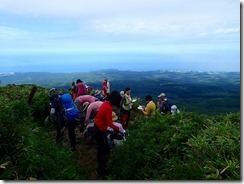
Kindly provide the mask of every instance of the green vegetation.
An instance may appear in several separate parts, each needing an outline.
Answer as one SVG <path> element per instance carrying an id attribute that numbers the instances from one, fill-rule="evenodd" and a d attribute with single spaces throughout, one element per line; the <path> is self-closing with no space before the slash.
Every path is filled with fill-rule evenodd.
<path id="1" fill-rule="evenodd" d="M 1 155 L 0 160 L 0 179 L 9 180 L 63 180 L 84 179 L 85 170 L 77 164 L 74 158 L 74 154 L 67 148 L 56 145 L 53 137 L 51 133 L 53 127 L 44 124 L 44 120 L 47 114 L 41 117 L 38 115 L 44 115 L 44 112 L 48 111 L 49 107 L 49 102 L 47 90 L 39 86 L 34 100 L 35 102 L 29 107 L 27 103 L 27 99 L 32 86 L 30 85 L 15 86 L 11 85 L 5 87 L 0 88 L 1 99 L 0 108 L 1 108 L 0 115 L 0 151 Z"/>
<path id="2" fill-rule="evenodd" d="M 109 163 L 110 173 L 109 179 L 114 180 L 240 180 L 240 113 L 231 113 L 224 116 L 212 117 L 190 113 L 182 113 L 173 117 L 169 116 L 162 117 L 159 113 L 156 117 L 140 119 L 132 123 L 128 130 L 129 135 L 123 146 L 117 147 L 113 152 Z"/>
<path id="3" fill-rule="evenodd" d="M 112 180 L 240 180 L 240 112 L 231 112 L 212 116 L 204 114 L 198 114 L 194 112 L 189 112 L 181 111 L 181 113 L 174 116 L 162 116 L 158 114 L 154 117 L 148 118 L 144 118 L 141 113 L 136 107 L 141 101 L 134 103 L 133 119 L 127 131 L 129 135 L 125 143 L 121 146 L 117 146 L 112 152 L 109 162 L 109 169 L 110 173 L 107 179 Z M 49 104 L 48 89 L 38 86 L 32 103 L 28 105 L 27 100 L 33 85 L 7 85 L 0 88 L 0 142 L 0 179 L 6 180 L 84 180 L 88 178 L 86 168 L 75 159 L 74 153 L 70 151 L 69 147 L 56 145 L 53 133 L 54 127 L 44 121 L 49 112 Z"/>

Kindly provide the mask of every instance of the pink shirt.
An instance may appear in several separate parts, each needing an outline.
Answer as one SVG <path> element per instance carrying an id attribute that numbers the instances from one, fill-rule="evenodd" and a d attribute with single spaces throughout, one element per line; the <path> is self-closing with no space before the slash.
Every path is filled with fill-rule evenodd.
<path id="1" fill-rule="evenodd" d="M 78 83 L 76 86 L 77 97 L 81 95 L 87 95 L 88 93 L 86 87 L 84 83 Z"/>
<path id="2" fill-rule="evenodd" d="M 77 101 L 81 104 L 84 104 L 85 102 L 89 102 L 90 104 L 96 101 L 96 98 L 94 96 L 88 95 L 83 95 L 78 97 L 74 100 Z"/>
<path id="3" fill-rule="evenodd" d="M 88 106 L 86 113 L 85 121 L 88 121 L 89 118 L 91 113 L 97 113 L 100 107 L 103 103 L 102 101 L 96 101 L 92 103 Z"/>

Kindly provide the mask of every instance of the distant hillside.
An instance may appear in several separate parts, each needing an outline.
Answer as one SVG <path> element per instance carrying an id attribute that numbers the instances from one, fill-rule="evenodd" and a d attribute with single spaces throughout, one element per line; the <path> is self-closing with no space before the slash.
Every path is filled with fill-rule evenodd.
<path id="1" fill-rule="evenodd" d="M 204 72 L 182 71 L 146 71 L 142 72 L 113 70 L 100 70 L 95 72 L 71 73 L 13 73 L 6 75 L 0 75 L 1 86 L 9 84 L 36 84 L 48 88 L 55 87 L 59 89 L 63 89 L 68 90 L 72 81 L 76 81 L 78 78 L 84 81 L 88 85 L 92 86 L 96 89 L 101 89 L 101 85 L 104 78 L 107 77 L 110 82 L 112 90 L 123 90 L 127 87 L 132 88 L 132 96 L 144 99 L 145 95 L 149 94 L 153 96 L 154 101 L 156 101 L 158 95 L 162 92 L 166 93 L 167 97 L 181 109 L 201 113 L 210 114 L 216 114 L 240 111 L 240 72 Z"/>

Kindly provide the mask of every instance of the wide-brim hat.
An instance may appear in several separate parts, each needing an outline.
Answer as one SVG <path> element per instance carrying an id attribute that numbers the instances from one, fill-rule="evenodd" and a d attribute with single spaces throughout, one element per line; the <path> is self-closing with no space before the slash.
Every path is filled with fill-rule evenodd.
<path id="1" fill-rule="evenodd" d="M 161 97 L 165 97 L 167 95 L 165 93 L 161 93 L 158 97 L 160 98 Z"/>
<path id="2" fill-rule="evenodd" d="M 115 112 L 112 112 L 112 121 L 116 121 L 118 118 Z"/>
<path id="3" fill-rule="evenodd" d="M 95 90 L 95 94 L 100 94 L 102 92 L 99 90 Z"/>

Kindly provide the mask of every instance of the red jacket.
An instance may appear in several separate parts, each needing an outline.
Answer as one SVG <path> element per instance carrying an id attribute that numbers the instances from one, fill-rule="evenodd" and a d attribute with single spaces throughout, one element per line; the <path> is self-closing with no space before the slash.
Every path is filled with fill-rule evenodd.
<path id="1" fill-rule="evenodd" d="M 112 119 L 112 104 L 111 106 L 110 102 L 107 101 L 103 103 L 99 109 L 98 113 L 95 118 L 94 121 L 97 127 L 102 131 L 106 131 L 108 127 L 110 127 L 116 130 L 117 131 L 119 131 L 119 127 L 113 124 Z"/>

